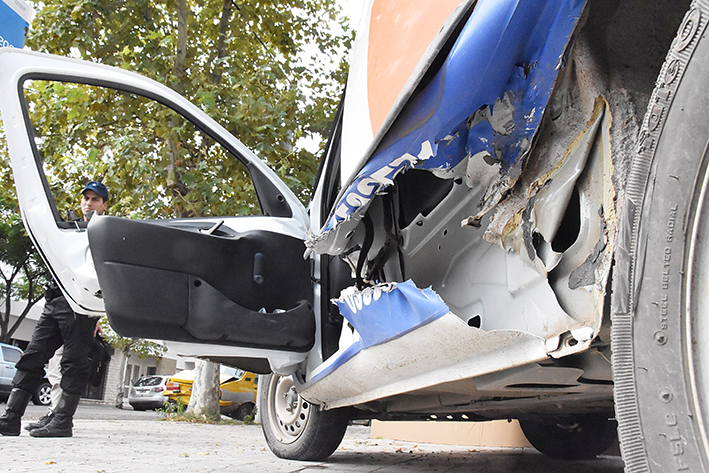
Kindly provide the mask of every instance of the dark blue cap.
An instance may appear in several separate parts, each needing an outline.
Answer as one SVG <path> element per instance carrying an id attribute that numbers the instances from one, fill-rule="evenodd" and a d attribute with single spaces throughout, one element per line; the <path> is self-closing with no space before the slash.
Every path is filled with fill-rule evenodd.
<path id="1" fill-rule="evenodd" d="M 103 198 L 104 202 L 108 201 L 109 195 L 108 191 L 105 185 L 99 182 L 95 181 L 91 181 L 86 184 L 84 190 L 83 188 L 82 194 L 89 190 L 94 191 L 98 195 Z"/>

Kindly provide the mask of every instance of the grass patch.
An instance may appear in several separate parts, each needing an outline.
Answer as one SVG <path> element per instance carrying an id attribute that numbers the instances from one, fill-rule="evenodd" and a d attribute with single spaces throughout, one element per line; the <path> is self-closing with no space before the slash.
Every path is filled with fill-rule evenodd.
<path id="1" fill-rule="evenodd" d="M 252 411 L 249 415 L 245 416 L 243 420 L 243 423 L 249 425 L 253 425 L 255 424 L 255 420 L 257 413 L 257 407 L 254 407 Z"/>
<path id="2" fill-rule="evenodd" d="M 219 425 L 231 425 L 254 424 L 253 419 L 255 416 L 255 408 L 252 415 L 246 417 L 243 422 L 220 415 L 217 419 L 210 418 L 187 411 L 187 406 L 178 398 L 177 402 L 171 403 L 164 408 L 157 411 L 162 417 L 157 420 L 175 422 L 184 422 Z"/>
<path id="3" fill-rule="evenodd" d="M 205 416 L 199 415 L 189 412 L 185 412 L 181 414 L 169 414 L 165 415 L 159 420 L 173 422 L 184 422 L 219 425 L 239 425 L 244 423 L 227 417 L 220 416 L 218 419 L 212 419 Z"/>
<path id="4" fill-rule="evenodd" d="M 185 413 L 187 407 L 184 403 L 182 399 L 178 397 L 176 401 L 169 401 L 169 403 L 165 405 L 165 407 L 156 411 L 165 417 L 173 416 L 177 415 L 177 416 L 181 415 Z"/>

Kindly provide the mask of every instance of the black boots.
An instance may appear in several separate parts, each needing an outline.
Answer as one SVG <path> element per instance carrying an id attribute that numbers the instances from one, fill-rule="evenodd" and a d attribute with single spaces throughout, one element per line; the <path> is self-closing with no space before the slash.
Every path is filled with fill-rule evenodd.
<path id="1" fill-rule="evenodd" d="M 76 410 L 81 396 L 78 394 L 70 394 L 63 392 L 58 405 L 50 421 L 44 426 L 30 431 L 30 435 L 34 437 L 71 437 L 73 424 L 72 422 L 73 416 Z"/>
<path id="2" fill-rule="evenodd" d="M 71 437 L 73 425 L 72 420 L 81 396 L 77 394 L 68 394 L 64 391 L 57 408 L 54 412 L 43 417 L 37 422 L 29 425 L 30 435 L 34 437 Z M 0 434 L 6 436 L 19 436 L 21 427 L 21 418 L 32 396 L 30 392 L 14 387 L 9 396 L 5 412 L 0 418 Z"/>
<path id="3" fill-rule="evenodd" d="M 31 423 L 25 427 L 25 430 L 30 431 L 39 428 L 43 427 L 49 423 L 53 417 L 53 413 L 54 412 L 50 411 L 35 422 Z"/>
<path id="4" fill-rule="evenodd" d="M 20 434 L 21 422 L 21 418 L 25 411 L 27 405 L 32 397 L 32 393 L 18 388 L 13 388 L 8 398 L 5 413 L 0 418 L 0 434 L 4 436 L 17 436 Z"/>

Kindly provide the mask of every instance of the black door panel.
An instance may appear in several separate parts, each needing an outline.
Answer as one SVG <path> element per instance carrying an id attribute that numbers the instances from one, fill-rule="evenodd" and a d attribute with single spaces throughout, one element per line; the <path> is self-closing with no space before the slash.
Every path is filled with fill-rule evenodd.
<path id="1" fill-rule="evenodd" d="M 241 346 L 271 348 L 275 349 L 284 348 L 294 351 L 302 351 L 310 349 L 313 343 L 315 327 L 312 304 L 304 299 L 295 307 L 284 312 L 266 313 L 249 310 L 231 301 L 210 285 L 196 278 L 190 278 L 189 291 L 190 306 L 189 315 L 185 330 L 199 340 L 216 340 L 237 343 Z"/>
<path id="2" fill-rule="evenodd" d="M 315 325 L 312 310 L 312 291 L 309 261 L 302 258 L 304 248 L 302 240 L 270 231 L 221 232 L 218 236 L 201 233 L 195 228 L 186 228 L 183 220 L 175 227 L 168 220 L 147 222 L 111 217 L 96 218 L 88 232 L 90 246 L 110 323 L 121 335 L 183 341 L 205 341 L 233 345 L 299 351 L 309 350 L 314 341 Z"/>

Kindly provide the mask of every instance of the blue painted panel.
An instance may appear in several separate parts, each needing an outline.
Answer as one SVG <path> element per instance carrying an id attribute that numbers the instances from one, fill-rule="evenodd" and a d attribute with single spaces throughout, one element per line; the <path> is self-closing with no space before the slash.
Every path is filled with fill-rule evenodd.
<path id="1" fill-rule="evenodd" d="M 366 348 L 398 338 L 441 317 L 449 312 L 449 308 L 432 289 L 418 289 L 411 280 L 400 283 L 390 283 L 367 289 L 359 293 L 334 300 L 344 318 L 351 323 L 361 338 L 329 360 L 327 366 L 315 375 L 309 382 L 315 382 L 330 373 Z"/>
<path id="2" fill-rule="evenodd" d="M 426 169 L 448 169 L 460 163 L 465 157 L 483 151 L 499 161 L 503 175 L 521 167 L 526 153 L 538 128 L 562 66 L 564 52 L 585 4 L 585 0 L 480 0 L 437 74 L 405 107 L 370 160 L 365 165 L 347 189 L 321 233 L 326 233 L 359 210 L 365 208 L 377 193 L 381 193 L 399 173 L 411 168 Z"/>
<path id="3" fill-rule="evenodd" d="M 443 315 L 449 311 L 447 306 L 436 293 L 429 289 L 418 289 L 412 281 L 408 281 L 401 283 L 391 283 L 367 289 L 355 295 L 345 296 L 334 301 L 345 319 L 349 321 L 362 338 L 362 343 L 366 346 L 372 346 L 397 337 L 409 331 L 414 327 L 419 326 Z"/>
<path id="4" fill-rule="evenodd" d="M 8 5 L 4 1 L 0 0 L 0 47 L 11 47 L 22 48 L 24 44 L 27 30 L 29 26 L 28 22 L 24 19 Z"/>

